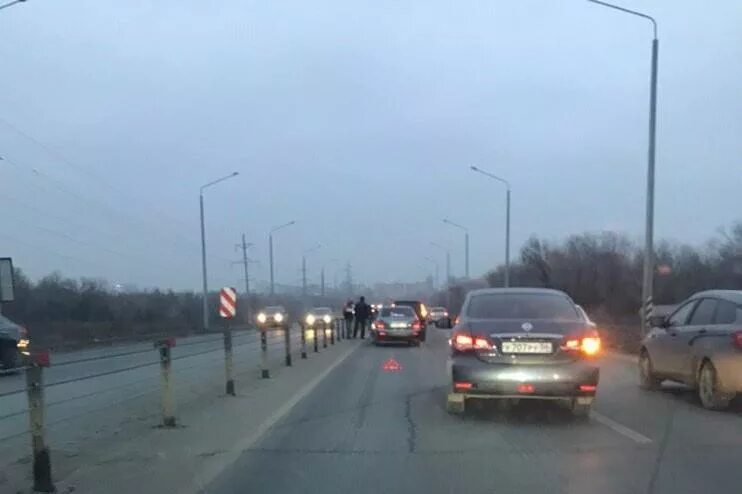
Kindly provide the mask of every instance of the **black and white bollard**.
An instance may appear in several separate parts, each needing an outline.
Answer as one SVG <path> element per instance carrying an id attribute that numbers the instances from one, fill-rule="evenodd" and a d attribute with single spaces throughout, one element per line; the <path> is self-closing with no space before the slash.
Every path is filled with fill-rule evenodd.
<path id="1" fill-rule="evenodd" d="M 307 328 L 303 325 L 300 326 L 301 330 L 301 358 L 303 359 L 307 359 L 306 338 L 306 334 Z"/>
<path id="2" fill-rule="evenodd" d="M 33 489 L 37 492 L 56 492 L 51 475 L 51 462 L 49 450 L 45 443 L 44 430 L 44 408 L 43 367 L 49 367 L 49 351 L 31 355 L 32 364 L 26 369 L 27 392 L 33 455 Z"/>
<path id="3" fill-rule="evenodd" d="M 268 367 L 267 344 L 267 333 L 265 328 L 261 328 L 260 331 L 261 357 L 261 378 L 265 379 L 270 378 L 270 375 Z"/>
<path id="4" fill-rule="evenodd" d="M 292 366 L 292 359 L 290 347 L 290 325 L 286 325 L 284 329 L 285 354 L 285 366 Z"/>

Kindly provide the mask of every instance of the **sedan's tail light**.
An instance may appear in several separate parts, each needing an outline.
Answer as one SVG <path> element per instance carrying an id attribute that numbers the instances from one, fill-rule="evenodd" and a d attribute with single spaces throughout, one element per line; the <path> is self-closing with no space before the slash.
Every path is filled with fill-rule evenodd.
<path id="1" fill-rule="evenodd" d="M 742 350 L 742 330 L 741 330 L 734 332 L 732 335 L 733 343 L 736 348 L 740 350 Z"/>
<path id="2" fill-rule="evenodd" d="M 474 336 L 465 331 L 457 331 L 452 335 L 451 342 L 452 345 L 457 351 L 462 352 L 474 350 L 492 350 L 492 345 L 486 338 L 479 336 Z"/>
<path id="3" fill-rule="evenodd" d="M 376 320 L 378 321 L 374 321 L 373 324 L 374 329 L 379 330 L 385 329 L 386 326 L 385 325 L 384 321 Z"/>
<path id="4" fill-rule="evenodd" d="M 594 356 L 600 353 L 602 345 L 601 339 L 596 331 L 590 331 L 585 334 L 579 335 L 578 336 L 572 335 L 565 337 L 562 347 L 563 350 L 574 351 L 580 351 L 585 355 L 590 356 Z"/>
<path id="5" fill-rule="evenodd" d="M 421 322 L 418 320 L 416 320 L 412 323 L 411 328 L 414 330 L 421 330 Z"/>

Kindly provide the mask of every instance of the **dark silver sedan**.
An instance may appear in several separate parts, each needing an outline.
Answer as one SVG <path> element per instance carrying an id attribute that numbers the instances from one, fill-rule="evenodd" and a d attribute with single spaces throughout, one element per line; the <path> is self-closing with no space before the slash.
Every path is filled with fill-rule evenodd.
<path id="1" fill-rule="evenodd" d="M 465 299 L 458 322 L 453 330 L 450 342 L 451 350 L 449 362 L 452 383 L 446 406 L 450 413 L 463 414 L 467 400 L 487 398 L 559 400 L 567 403 L 575 416 L 587 416 L 594 400 L 599 380 L 599 369 L 594 357 L 600 352 L 601 341 L 595 328 L 565 293 L 548 289 L 519 288 L 483 289 L 471 291 Z"/>
<path id="2" fill-rule="evenodd" d="M 413 308 L 406 306 L 381 307 L 377 317 L 372 323 L 371 332 L 373 343 L 377 345 L 389 342 L 405 342 L 416 345 L 420 344 L 423 327 L 422 322 L 418 317 Z"/>
<path id="3" fill-rule="evenodd" d="M 697 293 L 685 301 L 668 317 L 653 317 L 650 322 L 653 327 L 643 341 L 639 359 L 640 384 L 645 389 L 658 389 L 664 379 L 681 382 L 697 390 L 701 403 L 705 408 L 717 410 L 726 408 L 735 395 L 742 393 L 742 291 L 722 290 L 714 290 Z"/>

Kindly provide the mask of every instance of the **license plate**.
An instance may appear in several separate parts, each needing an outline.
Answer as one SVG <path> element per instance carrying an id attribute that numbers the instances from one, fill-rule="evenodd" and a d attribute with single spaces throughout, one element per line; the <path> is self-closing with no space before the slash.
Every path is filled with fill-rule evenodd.
<path id="1" fill-rule="evenodd" d="M 503 353 L 534 354 L 547 354 L 552 353 L 553 348 L 551 342 L 502 342 L 501 347 Z"/>
<path id="2" fill-rule="evenodd" d="M 407 328 L 408 324 L 403 322 L 392 322 L 390 326 L 393 328 L 399 329 L 402 328 Z"/>

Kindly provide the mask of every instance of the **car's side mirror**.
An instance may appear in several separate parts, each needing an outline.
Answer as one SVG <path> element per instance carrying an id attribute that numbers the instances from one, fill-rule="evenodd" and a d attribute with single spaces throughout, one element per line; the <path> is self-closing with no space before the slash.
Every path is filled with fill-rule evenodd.
<path id="1" fill-rule="evenodd" d="M 652 315 L 649 319 L 649 323 L 651 327 L 664 328 L 669 327 L 669 320 L 665 316 L 659 315 Z"/>

